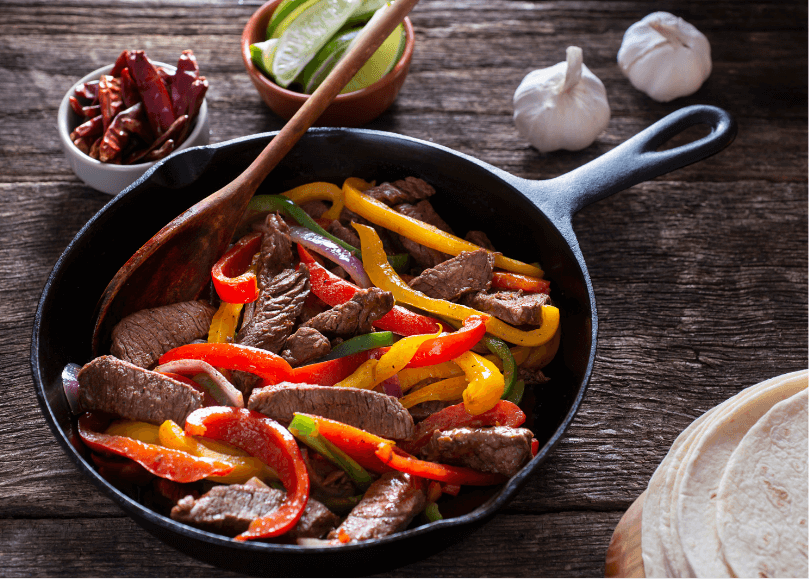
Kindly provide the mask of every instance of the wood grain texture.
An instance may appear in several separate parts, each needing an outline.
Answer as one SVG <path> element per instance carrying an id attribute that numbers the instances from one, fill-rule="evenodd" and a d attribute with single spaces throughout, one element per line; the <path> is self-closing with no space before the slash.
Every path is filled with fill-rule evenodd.
<path id="1" fill-rule="evenodd" d="M 681 106 L 702 103 L 725 107 L 739 123 L 738 139 L 719 155 L 628 190 L 583 209 L 572 221 L 595 288 L 600 332 L 593 377 L 578 416 L 550 458 L 504 510 L 457 545 L 383 576 L 604 576 L 607 548 L 615 527 L 682 429 L 706 410 L 753 383 L 807 366 L 807 13 L 806 2 L 639 1 L 422 0 L 411 15 L 418 39 L 410 74 L 394 106 L 366 128 L 396 132 L 456 149 L 521 177 L 544 179 L 565 173 L 602 154 Z M 239 52 L 239 34 L 260 1 L 172 0 L 131 3 L 121 0 L 2 1 L 0 10 L 5 26 L 0 42 L 0 321 L 0 365 L 3 369 L 0 427 L 0 574 L 7 576 L 228 576 L 227 572 L 183 556 L 139 528 L 72 466 L 52 435 L 36 403 L 29 363 L 33 317 L 42 288 L 58 257 L 82 225 L 110 199 L 84 186 L 72 173 L 60 149 L 55 126 L 56 110 L 66 88 L 87 72 L 112 61 L 123 48 L 143 48 L 155 59 L 173 61 L 185 48 L 192 48 L 211 84 L 208 95 L 213 142 L 281 128 L 282 121 L 263 105 L 244 71 Z M 612 110 L 610 125 L 593 145 L 582 151 L 539 154 L 518 135 L 512 120 L 511 96 L 527 71 L 561 61 L 570 44 L 583 47 L 585 64 L 605 83 Z M 662 105 L 633 89 L 614 60 L 625 28 L 656 9 L 670 10 L 696 25 L 710 38 L 715 70 L 697 94 Z"/>

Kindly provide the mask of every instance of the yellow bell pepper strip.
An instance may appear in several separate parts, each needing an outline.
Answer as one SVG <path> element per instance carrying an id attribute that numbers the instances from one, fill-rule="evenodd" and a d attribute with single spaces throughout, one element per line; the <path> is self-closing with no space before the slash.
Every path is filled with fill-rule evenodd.
<path id="1" fill-rule="evenodd" d="M 365 389 L 372 389 L 377 383 L 375 379 L 375 373 L 376 367 L 379 361 L 376 359 L 369 359 L 364 362 L 350 375 L 336 383 L 335 386 L 339 387 Z"/>
<path id="2" fill-rule="evenodd" d="M 430 297 L 413 289 L 401 279 L 386 260 L 381 241 L 373 228 L 355 223 L 353 225 L 361 240 L 364 266 L 372 282 L 381 289 L 391 292 L 397 302 L 407 304 L 436 315 L 449 317 L 458 320 L 463 320 L 470 316 L 486 314 L 463 305 Z M 492 316 L 486 323 L 486 328 L 489 333 L 509 343 L 530 346 L 542 345 L 552 339 L 558 328 L 560 319 L 558 307 L 550 306 L 542 306 L 542 323 L 540 327 L 529 331 L 520 330 L 511 326 Z"/>
<path id="3" fill-rule="evenodd" d="M 469 414 L 462 403 L 447 407 L 432 414 L 416 425 L 416 432 L 410 440 L 402 442 L 402 448 L 412 454 L 416 454 L 430 439 L 435 430 L 450 430 L 455 428 L 466 427 L 508 426 L 514 428 L 521 426 L 526 421 L 526 415 L 517 405 L 509 401 L 501 400 L 490 410 L 478 415 Z"/>
<path id="4" fill-rule="evenodd" d="M 379 475 L 392 470 L 377 459 L 375 454 L 377 447 L 381 444 L 396 444 L 392 441 L 375 435 L 350 425 L 326 418 L 295 412 L 295 416 L 303 416 L 315 423 L 321 436 L 339 448 L 364 468 Z"/>
<path id="5" fill-rule="evenodd" d="M 332 360 L 323 361 L 293 368 L 290 376 L 285 380 L 295 383 L 304 383 L 320 385 L 333 386 L 351 375 L 365 362 L 371 359 L 376 360 L 386 348 L 380 348 L 355 353 Z M 264 385 L 276 382 L 267 381 Z"/>
<path id="6" fill-rule="evenodd" d="M 453 466 L 420 460 L 398 448 L 388 444 L 380 444 L 376 451 L 376 456 L 385 464 L 396 470 L 427 479 L 452 484 L 476 486 L 488 486 L 501 484 L 507 481 L 507 477 L 500 474 L 480 472 L 466 467 Z"/>
<path id="7" fill-rule="evenodd" d="M 296 413 L 288 427 L 289 431 L 299 440 L 344 471 L 351 480 L 362 490 L 366 490 L 374 480 L 368 472 L 347 454 L 319 433 L 317 422 L 308 416 Z"/>
<path id="8" fill-rule="evenodd" d="M 259 293 L 255 271 L 250 269 L 253 257 L 260 249 L 262 232 L 252 232 L 239 240 L 213 265 L 211 272 L 214 288 L 222 301 L 232 303 L 247 303 L 255 301 Z"/>
<path id="9" fill-rule="evenodd" d="M 279 536 L 294 528 L 303 513 L 309 498 L 309 479 L 307 469 L 294 437 L 283 427 L 273 420 L 257 412 L 242 408 L 222 407 L 196 409 L 186 418 L 185 433 L 194 436 L 203 436 L 233 444 L 275 469 L 287 493 L 284 503 L 276 510 L 270 514 L 252 521 L 248 530 L 234 538 L 239 541 Z"/>
<path id="10" fill-rule="evenodd" d="M 235 447 L 214 441 L 199 440 L 191 436 L 186 435 L 182 427 L 170 420 L 166 420 L 158 429 L 159 443 L 165 447 L 185 452 L 195 456 L 207 458 L 231 464 L 234 469 L 226 476 L 209 476 L 206 480 L 229 484 L 242 484 L 254 477 L 264 480 L 277 480 L 279 475 L 258 459 Z"/>
<path id="11" fill-rule="evenodd" d="M 132 459 L 154 475 L 177 482 L 194 482 L 210 476 L 225 476 L 233 470 L 233 465 L 206 458 L 196 457 L 187 453 L 166 448 L 159 445 L 146 443 L 129 437 L 103 433 L 103 420 L 99 415 L 92 413 L 85 413 L 78 419 L 78 430 L 80 438 L 91 450 L 102 453 L 110 453 Z"/>
<path id="12" fill-rule="evenodd" d="M 445 379 L 464 375 L 463 371 L 453 361 L 449 361 L 429 366 L 414 368 L 406 368 L 398 373 L 400 385 L 403 392 L 407 391 L 417 384 L 428 379 Z"/>
<path id="13" fill-rule="evenodd" d="M 504 383 L 504 390 L 501 398 L 507 399 L 517 379 L 517 363 L 508 346 L 503 340 L 490 336 L 484 336 L 482 339 L 483 343 L 492 353 L 496 355 L 497 361 L 494 362 L 498 369 L 503 373 Z M 446 320 L 448 324 L 454 327 L 459 327 L 459 323 L 455 320 Z M 486 359 L 493 361 L 487 355 Z"/>
<path id="14" fill-rule="evenodd" d="M 541 369 L 551 362 L 556 355 L 560 344 L 561 335 L 561 331 L 558 329 L 553 338 L 548 342 L 540 346 L 534 347 L 529 354 L 523 364 L 526 368 Z"/>
<path id="15" fill-rule="evenodd" d="M 375 181 L 373 182 L 367 182 L 360 178 L 354 177 L 348 177 L 344 182 L 344 186 L 347 184 L 359 191 L 363 192 L 375 185 Z"/>
<path id="16" fill-rule="evenodd" d="M 400 399 L 400 403 L 406 408 L 410 408 L 420 403 L 428 401 L 452 401 L 460 399 L 469 384 L 466 376 L 458 376 L 436 382 L 414 391 L 404 396 Z"/>
<path id="17" fill-rule="evenodd" d="M 161 356 L 159 360 L 159 365 L 178 360 L 187 359 L 202 360 L 217 368 L 224 368 L 230 370 L 240 370 L 254 374 L 265 380 L 276 383 L 288 380 L 292 377 L 292 369 L 288 362 L 279 356 L 266 350 L 237 344 L 223 343 L 204 343 L 200 344 L 187 344 L 170 350 Z"/>
<path id="18" fill-rule="evenodd" d="M 370 359 L 364 363 L 351 375 L 339 382 L 336 386 L 370 389 L 390 378 L 406 367 L 424 342 L 436 338 L 441 332 L 441 325 L 435 334 L 424 334 L 408 336 L 401 339 L 392 346 L 378 359 Z"/>
<path id="19" fill-rule="evenodd" d="M 492 278 L 492 287 L 497 288 L 519 290 L 531 293 L 550 293 L 550 282 L 541 278 L 509 272 L 495 271 Z"/>
<path id="20" fill-rule="evenodd" d="M 456 358 L 455 362 L 464 372 L 469 383 L 468 387 L 463 391 L 463 402 L 467 411 L 474 416 L 492 409 L 503 395 L 505 382 L 503 375 L 493 363 L 482 356 L 473 352 L 469 351 Z"/>
<path id="21" fill-rule="evenodd" d="M 240 303 L 231 303 L 222 301 L 220 305 L 213 317 L 209 329 L 208 338 L 208 342 L 213 343 L 225 343 L 232 342 L 237 330 L 239 318 L 244 305 Z"/>
<path id="22" fill-rule="evenodd" d="M 397 212 L 381 202 L 361 192 L 347 180 L 343 186 L 344 203 L 347 208 L 375 224 L 386 228 L 427 247 L 455 256 L 464 251 L 475 251 L 482 248 L 429 224 Z M 538 267 L 494 253 L 496 267 L 513 272 L 538 277 L 543 277 L 543 271 Z"/>
<path id="23" fill-rule="evenodd" d="M 160 441 L 158 432 L 159 428 L 158 426 L 147 422 L 123 419 L 114 421 L 103 431 L 106 434 L 131 438 L 145 443 L 159 445 Z"/>
<path id="24" fill-rule="evenodd" d="M 331 207 L 321 217 L 331 220 L 338 219 L 344 206 L 342 192 L 341 188 L 331 183 L 323 182 L 312 182 L 314 183 L 305 184 L 285 192 L 283 195 L 298 205 L 311 201 L 318 200 L 331 201 Z"/>

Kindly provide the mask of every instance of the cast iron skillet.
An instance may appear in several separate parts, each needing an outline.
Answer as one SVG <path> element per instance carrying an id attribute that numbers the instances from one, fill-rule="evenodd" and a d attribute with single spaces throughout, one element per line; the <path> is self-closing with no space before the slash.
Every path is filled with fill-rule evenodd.
<path id="1" fill-rule="evenodd" d="M 31 360 L 36 392 L 47 421 L 68 455 L 91 480 L 142 526 L 172 546 L 204 561 L 240 572 L 267 575 L 310 575 L 331 568 L 358 575 L 384 571 L 436 552 L 484 522 L 512 498 L 553 449 L 572 420 L 585 393 L 595 355 L 597 320 L 592 284 L 571 225 L 571 217 L 584 206 L 629 187 L 717 153 L 734 139 L 736 127 L 728 112 L 709 106 L 692 106 L 673 113 L 601 157 L 565 175 L 542 182 L 522 179 L 475 159 L 434 144 L 389 133 L 357 129 L 311 129 L 271 175 L 258 193 L 279 193 L 310 181 L 328 181 L 339 184 L 348 176 L 381 182 L 413 175 L 427 180 L 438 192 L 431 202 L 459 236 L 472 229 L 487 231 L 496 248 L 507 255 L 527 262 L 540 261 L 552 286 L 552 296 L 561 311 L 562 338 L 558 356 L 545 372 L 552 379 L 547 388 L 536 386 L 523 401 L 530 427 L 541 444 L 537 456 L 501 489 L 463 493 L 447 510 L 476 508 L 464 515 L 411 529 L 384 539 L 329 548 L 235 541 L 180 524 L 149 509 L 100 478 L 80 445 L 73 445 L 73 422 L 61 386 L 60 372 L 68 362 L 83 364 L 89 360 L 96 301 L 119 267 L 164 224 L 241 172 L 273 136 L 273 132 L 213 145 L 190 149 L 167 158 L 112 200 L 82 228 L 58 260 L 46 284 L 35 317 Z M 676 148 L 658 151 L 668 140 L 695 125 L 708 125 L 710 134 Z"/>

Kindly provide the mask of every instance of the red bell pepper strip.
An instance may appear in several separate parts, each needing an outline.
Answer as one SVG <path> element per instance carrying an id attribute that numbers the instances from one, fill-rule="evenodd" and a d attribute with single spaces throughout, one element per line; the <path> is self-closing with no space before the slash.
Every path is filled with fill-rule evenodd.
<path id="1" fill-rule="evenodd" d="M 393 442 L 360 429 L 334 420 L 307 414 L 297 413 L 315 422 L 320 435 L 343 451 L 364 468 L 380 475 L 393 469 L 382 462 L 376 455 L 376 450 L 380 444 L 389 444 Z"/>
<path id="2" fill-rule="evenodd" d="M 298 244 L 298 252 L 302 263 L 309 267 L 311 291 L 324 302 L 332 307 L 349 301 L 360 288 L 349 282 L 331 273 L 317 262 L 305 248 Z M 400 306 L 396 306 L 381 318 L 373 322 L 374 327 L 404 336 L 419 334 L 435 334 L 439 329 L 439 322 L 433 318 L 416 313 Z"/>
<path id="3" fill-rule="evenodd" d="M 492 473 L 485 473 L 464 467 L 460 467 L 420 460 L 409 454 L 389 444 L 380 444 L 376 451 L 376 456 L 385 464 L 396 470 L 427 479 L 455 485 L 486 486 L 502 484 L 508 480 L 504 475 Z"/>
<path id="4" fill-rule="evenodd" d="M 487 315 L 476 315 L 467 317 L 460 329 L 452 333 L 425 341 L 418 349 L 407 365 L 408 368 L 414 368 L 434 365 L 454 359 L 469 350 L 483 338 L 486 332 L 486 322 L 490 316 Z"/>
<path id="5" fill-rule="evenodd" d="M 287 493 L 284 503 L 271 514 L 252 521 L 247 531 L 234 538 L 239 541 L 279 536 L 293 529 L 303 513 L 309 498 L 309 478 L 306 466 L 294 437 L 277 422 L 257 412 L 241 408 L 223 407 L 202 408 L 191 413 L 186 420 L 185 433 L 191 436 L 202 436 L 229 443 L 243 450 L 276 470 Z"/>
<path id="6" fill-rule="evenodd" d="M 158 136 L 168 130 L 176 118 L 172 110 L 171 99 L 165 84 L 158 71 L 148 58 L 145 52 L 141 50 L 136 50 L 128 52 L 127 59 L 127 66 L 142 98 L 154 134 Z"/>
<path id="7" fill-rule="evenodd" d="M 476 415 L 468 414 L 463 403 L 447 407 L 432 414 L 417 424 L 415 433 L 411 440 L 402 443 L 402 448 L 412 454 L 416 454 L 430 439 L 434 431 L 440 431 L 463 427 L 509 426 L 515 428 L 520 426 L 526 421 L 526 414 L 515 404 L 506 400 L 500 400 L 493 408 L 483 413 Z"/>
<path id="8" fill-rule="evenodd" d="M 169 449 L 158 445 L 145 443 L 125 436 L 112 435 L 99 432 L 102 421 L 100 417 L 92 413 L 86 413 L 78 419 L 78 429 L 80 437 L 89 448 L 97 452 L 108 452 L 132 459 L 154 475 L 177 482 L 193 482 L 209 476 L 225 476 L 233 470 L 233 465 L 210 459 L 197 457 L 185 452 Z"/>
<path id="9" fill-rule="evenodd" d="M 254 256 L 260 249 L 262 237 L 262 233 L 257 231 L 244 236 L 233 245 L 212 267 L 212 280 L 217 293 L 222 301 L 230 303 L 249 303 L 255 301 L 259 294 L 256 276 L 253 271 L 248 271 Z"/>
<path id="10" fill-rule="evenodd" d="M 550 291 L 550 282 L 547 280 L 517 273 L 497 271 L 493 273 L 492 282 L 492 287 L 497 288 L 519 290 L 532 293 L 543 293 L 548 294 Z"/>
<path id="11" fill-rule="evenodd" d="M 372 358 L 377 358 L 389 348 L 379 348 L 348 355 L 340 358 L 293 368 L 287 380 L 294 383 L 304 383 L 317 385 L 332 386 L 354 373 L 360 365 Z"/>
<path id="12" fill-rule="evenodd" d="M 270 351 L 243 345 L 227 343 L 198 343 L 184 345 L 168 351 L 160 357 L 159 364 L 164 364 L 171 361 L 186 359 L 202 360 L 217 368 L 224 368 L 230 370 L 238 370 L 252 373 L 273 384 L 291 379 L 293 370 L 287 361 Z"/>

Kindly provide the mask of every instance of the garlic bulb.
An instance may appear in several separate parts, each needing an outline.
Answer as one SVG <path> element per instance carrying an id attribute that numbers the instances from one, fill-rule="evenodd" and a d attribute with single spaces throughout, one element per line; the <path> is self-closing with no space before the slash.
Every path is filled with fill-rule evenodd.
<path id="1" fill-rule="evenodd" d="M 625 33 L 617 58 L 620 67 L 634 87 L 660 102 L 668 102 L 676 98 L 695 93 L 711 73 L 712 65 L 709 42 L 703 33 L 682 19 L 666 12 L 654 12 L 629 27 Z"/>
<path id="2" fill-rule="evenodd" d="M 560 149 L 575 151 L 588 147 L 607 126 L 610 118 L 610 109 L 604 85 L 583 63 L 582 49 L 578 47 L 568 47 L 567 60 L 547 68 L 531 71 L 523 80 L 516 90 L 513 98 L 514 108 L 514 121 L 521 136 L 529 141 L 535 148 L 544 153 Z"/>

